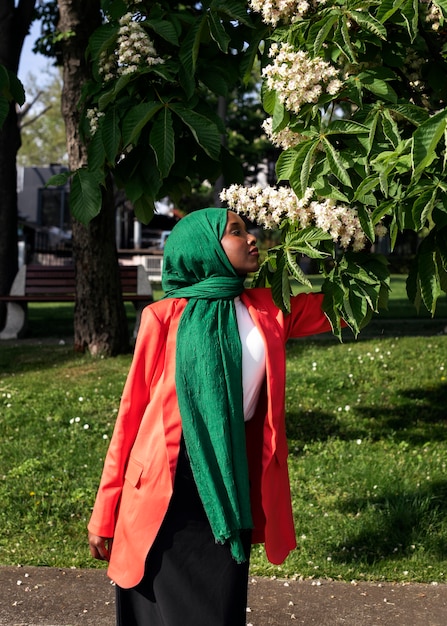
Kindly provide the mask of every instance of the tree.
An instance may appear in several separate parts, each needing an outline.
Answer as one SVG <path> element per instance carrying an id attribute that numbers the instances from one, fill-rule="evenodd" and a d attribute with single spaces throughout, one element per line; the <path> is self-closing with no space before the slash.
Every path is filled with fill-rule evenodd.
<path id="1" fill-rule="evenodd" d="M 23 104 L 23 89 L 16 77 L 23 43 L 34 17 L 35 0 L 4 0 L 0 5 L 0 67 L 0 93 L 0 187 L 2 194 L 2 201 L 0 205 L 0 294 L 4 295 L 8 293 L 18 269 L 18 248 L 17 225 L 18 214 L 16 181 L 17 179 L 16 158 L 20 145 L 20 134 L 17 122 L 16 104 Z M 5 307 L 2 303 L 0 307 L 0 328 L 4 325 Z"/>
<path id="2" fill-rule="evenodd" d="M 282 151 L 275 167 L 281 187 L 261 190 L 232 187 L 223 194 L 232 207 L 281 230 L 281 242 L 270 254 L 257 279 L 260 284 L 271 283 L 276 300 L 287 311 L 290 293 L 289 275 L 306 282 L 297 262 L 301 253 L 316 258 L 324 275 L 325 306 L 336 333 L 340 332 L 340 316 L 347 320 L 356 334 L 386 300 L 389 280 L 385 259 L 361 251 L 374 243 L 377 229 L 388 227 L 392 246 L 401 230 L 410 228 L 423 238 L 407 283 L 408 296 L 418 306 L 422 304 L 433 313 L 440 293 L 447 290 L 447 186 L 445 182 L 447 113 L 446 104 L 446 27 L 447 3 L 443 0 L 422 2 L 357 0 L 306 3 L 250 0 L 251 9 L 259 13 L 270 29 L 263 69 L 263 104 L 270 117 L 268 124 L 270 136 Z"/>
<path id="3" fill-rule="evenodd" d="M 87 348 L 92 355 L 113 355 L 127 350 L 129 345 L 127 322 L 121 292 L 118 261 L 114 235 L 115 213 L 113 186 L 109 176 L 103 179 L 103 188 L 99 189 L 98 200 L 101 211 L 87 224 L 82 223 L 74 217 L 72 226 L 73 238 L 73 253 L 77 278 L 74 320 L 74 335 L 75 349 L 83 351 Z M 87 148 L 80 135 L 80 112 L 78 106 L 83 85 L 91 78 L 91 69 L 85 57 L 85 51 L 92 33 L 100 26 L 102 19 L 99 0 L 58 0 L 59 15 L 58 30 L 60 34 L 58 45 L 63 67 L 62 114 L 65 122 L 69 169 L 81 171 L 87 162 Z"/>
<path id="4" fill-rule="evenodd" d="M 216 181 L 222 172 L 227 180 L 241 180 L 242 168 L 222 143 L 225 126 L 208 102 L 209 91 L 224 97 L 249 71 L 257 48 L 246 44 L 258 34 L 247 14 L 245 3 L 238 0 L 228 4 L 216 0 L 204 5 L 165 2 L 153 3 L 124 3 L 119 0 L 103 0 L 101 7 L 105 21 L 101 26 L 98 21 L 99 4 L 58 0 L 60 17 L 55 52 L 63 59 L 64 71 L 63 112 L 66 123 L 71 182 L 70 207 L 74 217 L 73 240 L 78 286 L 75 311 L 75 346 L 96 353 L 113 353 L 120 350 L 119 343 L 111 348 L 111 340 L 123 326 L 109 314 L 118 307 L 115 279 L 118 270 L 111 248 L 114 221 L 112 207 L 106 200 L 112 197 L 112 181 L 125 191 L 141 221 L 148 222 L 153 214 L 155 200 L 168 195 L 175 200 L 188 191 L 196 180 Z M 65 182 L 67 176 L 61 175 L 51 182 Z M 51 22 L 50 3 L 44 20 Z M 101 321 L 106 305 L 108 317 Z"/>
<path id="5" fill-rule="evenodd" d="M 225 127 L 215 108 L 210 106 L 210 93 L 224 97 L 249 74 L 261 35 L 247 11 L 246 3 L 239 0 L 229 3 L 214 0 L 199 5 L 195 3 L 147 2 L 123 3 L 117 0 L 107 0 L 101 4 L 107 20 L 93 35 L 88 49 L 92 64 L 93 76 L 83 94 L 84 118 L 83 129 L 88 147 L 88 167 L 72 172 L 71 208 L 76 218 L 86 223 L 101 211 L 100 186 L 110 173 L 132 202 L 137 216 L 142 222 L 148 222 L 153 215 L 154 201 L 168 195 L 175 201 L 190 190 L 196 180 L 207 180 L 214 183 L 222 173 L 228 182 L 242 180 L 242 169 L 238 161 L 222 143 Z"/>

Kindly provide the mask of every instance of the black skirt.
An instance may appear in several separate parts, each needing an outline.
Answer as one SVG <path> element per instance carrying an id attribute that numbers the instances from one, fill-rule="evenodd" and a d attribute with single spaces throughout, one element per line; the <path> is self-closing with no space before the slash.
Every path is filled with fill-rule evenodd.
<path id="1" fill-rule="evenodd" d="M 246 622 L 246 610 L 251 532 L 247 531 L 243 537 L 247 561 L 239 565 L 232 557 L 228 545 L 216 543 L 194 482 L 188 457 L 182 440 L 171 502 L 157 537 L 147 557 L 144 577 L 138 585 L 130 589 L 123 589 L 117 586 L 117 626 L 244 626 Z"/>

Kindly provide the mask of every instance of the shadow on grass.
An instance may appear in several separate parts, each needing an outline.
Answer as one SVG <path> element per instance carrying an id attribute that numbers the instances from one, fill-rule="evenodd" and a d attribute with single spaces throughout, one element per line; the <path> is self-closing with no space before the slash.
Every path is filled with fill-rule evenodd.
<path id="1" fill-rule="evenodd" d="M 447 530 L 445 526 L 447 511 L 447 481 L 439 481 L 416 491 L 397 490 L 378 498 L 350 498 L 339 504 L 338 508 L 343 514 L 362 517 L 361 530 L 343 538 L 343 545 L 338 544 L 331 549 L 332 560 L 347 563 L 361 560 L 370 564 L 384 558 L 390 559 L 406 557 L 410 558 L 420 549 L 434 557 L 444 559 L 447 552 Z"/>
<path id="2" fill-rule="evenodd" d="M 427 441 L 447 441 L 447 422 L 446 417 L 447 395 L 447 385 L 440 384 L 429 389 L 416 388 L 409 390 L 402 390 L 399 395 L 403 400 L 402 404 L 388 408 L 384 407 L 359 407 L 366 429 L 365 434 L 374 439 L 391 436 L 395 440 L 407 442 L 413 444 L 422 444 Z"/>
<path id="3" fill-rule="evenodd" d="M 354 424 L 346 421 L 336 415 L 320 411 L 304 412 L 288 412 L 286 416 L 286 428 L 288 440 L 293 440 L 294 444 L 291 448 L 291 453 L 299 453 L 305 445 L 316 441 L 323 442 L 331 438 L 336 438 L 347 441 L 366 437 L 375 441 L 390 438 L 398 442 L 403 441 L 414 445 L 423 444 L 429 441 L 447 441 L 447 422 L 446 417 L 447 395 L 447 385 L 440 384 L 429 389 L 402 390 L 399 396 L 402 401 L 399 406 L 387 407 L 356 407 L 356 412 L 360 417 L 356 419 Z"/>
<path id="4" fill-rule="evenodd" d="M 81 358 L 82 356 L 75 353 L 72 345 L 67 345 L 63 346 L 39 344 L 41 345 L 11 346 L 1 346 L 0 353 L 0 375 L 10 375 L 35 371 L 40 371 L 48 369 L 53 369 L 59 365 L 63 365 L 65 362 L 72 361 L 76 358 Z"/>
<path id="5" fill-rule="evenodd" d="M 288 412 L 286 416 L 286 430 L 288 440 L 293 440 L 295 448 L 298 454 L 305 445 L 317 441 L 324 442 L 331 438 L 348 439 L 348 433 L 337 420 L 335 416 L 321 411 L 312 411 L 311 413 L 299 412 L 301 413 Z"/>

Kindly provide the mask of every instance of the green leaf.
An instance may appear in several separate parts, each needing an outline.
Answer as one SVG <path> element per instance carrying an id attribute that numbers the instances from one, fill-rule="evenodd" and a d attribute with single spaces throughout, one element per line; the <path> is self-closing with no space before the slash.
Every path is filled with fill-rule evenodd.
<path id="1" fill-rule="evenodd" d="M 356 286 L 352 286 L 349 292 L 349 296 L 347 300 L 345 300 L 345 310 L 349 313 L 350 325 L 354 332 L 355 336 L 359 335 L 360 330 L 364 325 L 365 318 L 367 317 L 368 311 L 368 306 L 367 301 L 363 294 L 357 290 Z"/>
<path id="2" fill-rule="evenodd" d="M 200 47 L 200 41 L 203 29 L 206 23 L 206 15 L 201 16 L 196 19 L 190 27 L 188 33 L 180 47 L 179 58 L 186 74 L 193 77 L 195 73 L 197 60 Z"/>
<path id="3" fill-rule="evenodd" d="M 99 99 L 98 104 L 98 108 L 100 111 L 104 111 L 110 103 L 114 101 L 119 93 L 125 88 L 134 76 L 130 74 L 126 74 L 119 77 L 117 81 L 114 83 L 112 88 L 104 93 Z"/>
<path id="4" fill-rule="evenodd" d="M 213 39 L 217 44 L 222 52 L 227 53 L 228 51 L 228 46 L 231 40 L 230 36 L 227 33 L 221 22 L 221 21 L 217 13 L 213 11 L 209 11 L 207 15 L 210 33 Z"/>
<path id="5" fill-rule="evenodd" d="M 279 254 L 277 258 L 277 266 L 271 280 L 272 297 L 277 306 L 284 312 L 290 312 L 290 300 L 291 292 L 289 278 L 287 270 L 287 265 L 283 254 Z"/>
<path id="6" fill-rule="evenodd" d="M 122 124 L 122 132 L 123 146 L 125 147 L 137 142 L 140 134 L 142 130 L 155 114 L 163 107 L 163 103 L 155 101 L 151 101 L 138 104 L 129 110 L 124 117 Z"/>
<path id="7" fill-rule="evenodd" d="M 341 342 L 341 307 L 343 300 L 344 293 L 339 284 L 333 281 L 333 277 L 327 277 L 322 286 L 322 291 L 324 294 L 322 309 L 331 323 L 333 333 Z"/>
<path id="8" fill-rule="evenodd" d="M 362 296 L 367 300 L 368 306 L 372 311 L 377 313 L 379 310 L 379 301 L 380 285 L 373 285 L 361 284 L 357 283 L 357 288 Z"/>
<path id="9" fill-rule="evenodd" d="M 99 28 L 95 29 L 89 40 L 89 49 L 93 57 L 99 57 L 100 53 L 106 50 L 114 43 L 117 37 L 119 29 L 117 25 L 109 22 L 102 25 Z"/>
<path id="10" fill-rule="evenodd" d="M 319 144 L 319 139 L 313 141 L 306 153 L 305 158 L 302 164 L 300 175 L 301 190 L 305 191 L 307 189 L 309 182 L 310 175 L 314 159 L 314 154 L 317 149 Z"/>
<path id="11" fill-rule="evenodd" d="M 173 23 L 166 20 L 160 19 L 148 19 L 143 23 L 148 26 L 159 36 L 169 43 L 175 46 L 179 46 L 179 43 L 177 31 Z"/>
<path id="12" fill-rule="evenodd" d="M 447 272 L 447 227 L 439 229 L 436 235 L 436 245 L 437 251 L 441 258 L 443 267 Z"/>
<path id="13" fill-rule="evenodd" d="M 287 247 L 296 247 L 301 246 L 306 243 L 313 245 L 317 245 L 319 242 L 332 240 L 332 236 L 326 231 L 320 228 L 310 226 L 292 233 L 288 235 L 285 239 L 284 245 Z"/>
<path id="14" fill-rule="evenodd" d="M 253 25 L 248 16 L 245 2 L 241 2 L 238 0 L 212 0 L 210 7 L 212 11 L 216 11 L 226 16 L 227 16 L 229 22 L 239 22 L 253 29 Z"/>
<path id="15" fill-rule="evenodd" d="M 5 96 L 9 89 L 9 76 L 7 68 L 2 64 L 0 64 L 0 93 L 4 94 Z"/>
<path id="16" fill-rule="evenodd" d="M 370 126 L 368 138 L 368 147 L 367 154 L 369 155 L 374 145 L 374 141 L 377 129 L 380 114 L 377 110 L 374 115 L 370 120 Z"/>
<path id="17" fill-rule="evenodd" d="M 295 168 L 295 164 L 299 154 L 296 149 L 292 148 L 288 149 L 281 153 L 276 163 L 276 173 L 278 182 L 285 180 L 289 180 L 292 175 Z"/>
<path id="18" fill-rule="evenodd" d="M 375 240 L 375 235 L 374 226 L 371 217 L 371 213 L 367 210 L 365 206 L 361 205 L 357 205 L 357 211 L 359 219 L 362 229 L 372 244 Z"/>
<path id="19" fill-rule="evenodd" d="M 285 108 L 283 103 L 278 99 L 280 98 L 275 98 L 274 105 L 272 120 L 272 131 L 276 132 L 284 127 L 284 121 L 289 119 L 289 116 Z"/>
<path id="20" fill-rule="evenodd" d="M 421 230 L 426 224 L 430 217 L 436 202 L 437 194 L 437 187 L 430 189 L 422 193 L 418 196 L 413 204 L 412 211 L 412 215 L 416 230 Z"/>
<path id="21" fill-rule="evenodd" d="M 173 127 L 171 110 L 165 107 L 154 119 L 153 125 L 150 136 L 150 141 L 156 155 L 157 165 L 161 175 L 164 179 L 168 176 L 175 159 L 174 131 Z"/>
<path id="22" fill-rule="evenodd" d="M 395 149 L 400 144 L 401 139 L 398 127 L 395 121 L 391 115 L 389 110 L 385 109 L 383 112 L 381 119 L 383 131 L 390 142 Z"/>
<path id="23" fill-rule="evenodd" d="M 276 104 L 277 96 L 276 92 L 264 89 L 264 85 L 263 83 L 262 96 L 262 102 L 264 110 L 271 116 L 273 116 L 274 110 Z"/>
<path id="24" fill-rule="evenodd" d="M 310 32 L 310 40 L 314 39 L 313 50 L 314 56 L 318 56 L 319 53 L 328 36 L 336 22 L 338 21 L 339 17 L 338 15 L 329 15 L 321 20 L 313 26 Z"/>
<path id="25" fill-rule="evenodd" d="M 390 200 L 380 203 L 379 206 L 372 212 L 372 220 L 374 225 L 378 223 L 385 215 L 390 215 L 394 207 L 394 200 Z"/>
<path id="26" fill-rule="evenodd" d="M 0 95 L 0 128 L 1 128 L 5 120 L 8 115 L 10 109 L 10 105 L 9 102 L 4 96 Z"/>
<path id="27" fill-rule="evenodd" d="M 326 131 L 326 135 L 338 134 L 351 135 L 366 134 L 370 131 L 367 125 L 350 120 L 336 120 L 331 122 Z"/>
<path id="28" fill-rule="evenodd" d="M 22 106 L 25 102 L 25 91 L 23 85 L 16 75 L 12 72 L 9 72 L 10 86 L 10 91 L 13 99 L 18 105 Z"/>
<path id="29" fill-rule="evenodd" d="M 365 284 L 370 286 L 374 285 L 378 285 L 381 281 L 373 273 L 369 272 L 363 267 L 352 261 L 349 261 L 347 266 L 344 270 L 344 274 L 356 280 L 356 284 L 360 281 Z"/>
<path id="30" fill-rule="evenodd" d="M 73 175 L 71 183 L 70 196 L 70 209 L 73 216 L 79 221 L 84 224 L 88 224 L 91 220 L 99 214 L 102 204 L 102 196 L 101 185 L 103 181 L 103 176 L 101 172 L 84 169 L 78 169 Z"/>
<path id="31" fill-rule="evenodd" d="M 436 5 L 440 7 L 445 18 L 446 16 L 447 18 L 447 0 L 436 0 Z"/>
<path id="32" fill-rule="evenodd" d="M 409 299 L 414 305 L 418 313 L 420 309 L 421 297 L 420 287 L 418 277 L 417 264 L 416 262 L 411 265 L 406 281 L 406 289 L 407 295 Z"/>
<path id="33" fill-rule="evenodd" d="M 388 105 L 388 110 L 394 113 L 399 117 L 402 117 L 414 125 L 418 126 L 429 118 L 429 114 L 426 110 L 411 104 L 396 104 L 392 105 Z"/>
<path id="34" fill-rule="evenodd" d="M 286 251 L 287 266 L 290 272 L 295 279 L 302 284 L 312 288 L 312 284 L 306 276 L 301 268 L 297 262 L 296 257 L 290 250 Z"/>
<path id="35" fill-rule="evenodd" d="M 50 179 L 46 182 L 45 187 L 52 187 L 65 186 L 70 178 L 72 173 L 69 171 L 65 171 L 67 172 L 62 172 L 58 174 L 56 174 L 50 177 Z"/>
<path id="36" fill-rule="evenodd" d="M 100 130 L 106 156 L 109 162 L 113 164 L 118 154 L 121 141 L 121 137 L 119 123 L 119 116 L 116 107 L 111 107 L 106 113 L 102 121 L 101 119 Z"/>
<path id="37" fill-rule="evenodd" d="M 384 0 L 379 2 L 376 17 L 382 24 L 395 14 L 400 8 L 407 0 Z"/>
<path id="38" fill-rule="evenodd" d="M 439 282 L 441 290 L 446 294 L 447 294 L 447 270 L 439 254 L 436 254 L 436 258 L 435 256 L 438 272 Z"/>
<path id="39" fill-rule="evenodd" d="M 418 0 L 408 0 L 402 4 L 401 12 L 407 26 L 407 29 L 412 41 L 414 41 L 417 36 L 418 32 L 419 3 Z"/>
<path id="40" fill-rule="evenodd" d="M 98 129 L 90 141 L 87 148 L 88 154 L 88 170 L 99 170 L 103 168 L 106 158 L 105 147 L 102 138 L 102 132 Z"/>
<path id="41" fill-rule="evenodd" d="M 420 245 L 417 256 L 417 265 L 421 292 L 423 301 L 426 308 L 433 316 L 436 309 L 436 303 L 438 298 L 441 293 L 436 263 L 434 246 L 431 238 L 427 237 Z"/>
<path id="42" fill-rule="evenodd" d="M 378 188 L 379 184 L 379 179 L 378 175 L 374 174 L 365 178 L 358 186 L 356 190 L 353 198 L 353 202 L 360 201 L 364 201 L 365 197 Z"/>
<path id="43" fill-rule="evenodd" d="M 395 90 L 391 87 L 387 81 L 377 77 L 377 72 L 373 70 L 366 70 L 357 75 L 357 79 L 361 82 L 362 87 L 363 87 L 381 99 L 394 103 L 396 103 L 398 98 Z"/>
<path id="44" fill-rule="evenodd" d="M 155 208 L 154 201 L 149 197 L 143 195 L 134 202 L 133 206 L 135 214 L 138 220 L 144 224 L 148 224 L 153 217 L 155 212 Z"/>
<path id="45" fill-rule="evenodd" d="M 350 36 L 349 29 L 348 19 L 346 15 L 343 15 L 341 21 L 339 25 L 339 33 L 345 45 L 340 46 L 341 51 L 347 56 L 352 63 L 357 63 L 357 56 L 352 44 Z"/>
<path id="46" fill-rule="evenodd" d="M 414 174 L 418 177 L 433 161 L 437 157 L 436 152 L 436 148 L 439 142 L 444 135 L 446 129 L 447 119 L 447 109 L 444 109 L 431 117 L 417 128 L 413 135 L 413 151 L 412 149 Z"/>
<path id="47" fill-rule="evenodd" d="M 376 19 L 364 10 L 355 10 L 349 12 L 349 15 L 352 19 L 354 21 L 365 30 L 366 30 L 380 38 L 386 40 L 387 36 L 387 32 L 385 27 Z"/>
<path id="48" fill-rule="evenodd" d="M 180 104 L 172 104 L 170 108 L 183 122 L 190 130 L 197 142 L 208 155 L 211 159 L 218 160 L 221 147 L 221 136 L 215 124 L 209 119 L 187 108 Z"/>
<path id="49" fill-rule="evenodd" d="M 323 142 L 330 169 L 336 178 L 343 184 L 349 187 L 352 187 L 352 184 L 349 175 L 339 154 L 332 145 L 327 139 L 326 137 L 323 137 Z"/>

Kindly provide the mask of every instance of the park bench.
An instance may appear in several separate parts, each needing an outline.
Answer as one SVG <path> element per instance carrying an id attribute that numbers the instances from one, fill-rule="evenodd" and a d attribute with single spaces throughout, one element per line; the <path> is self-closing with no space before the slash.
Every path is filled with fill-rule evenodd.
<path id="1" fill-rule="evenodd" d="M 23 265 L 18 272 L 8 295 L 0 296 L 0 301 L 7 302 L 7 312 L 5 328 L 0 332 L 0 339 L 13 339 L 21 337 L 26 329 L 27 317 L 26 304 L 33 302 L 75 302 L 75 270 L 74 265 L 58 266 L 32 265 Z M 146 271 L 142 265 L 120 265 L 120 274 L 123 299 L 134 304 L 137 315 L 135 329 L 138 329 L 141 311 L 143 307 L 153 301 L 152 287 Z"/>

